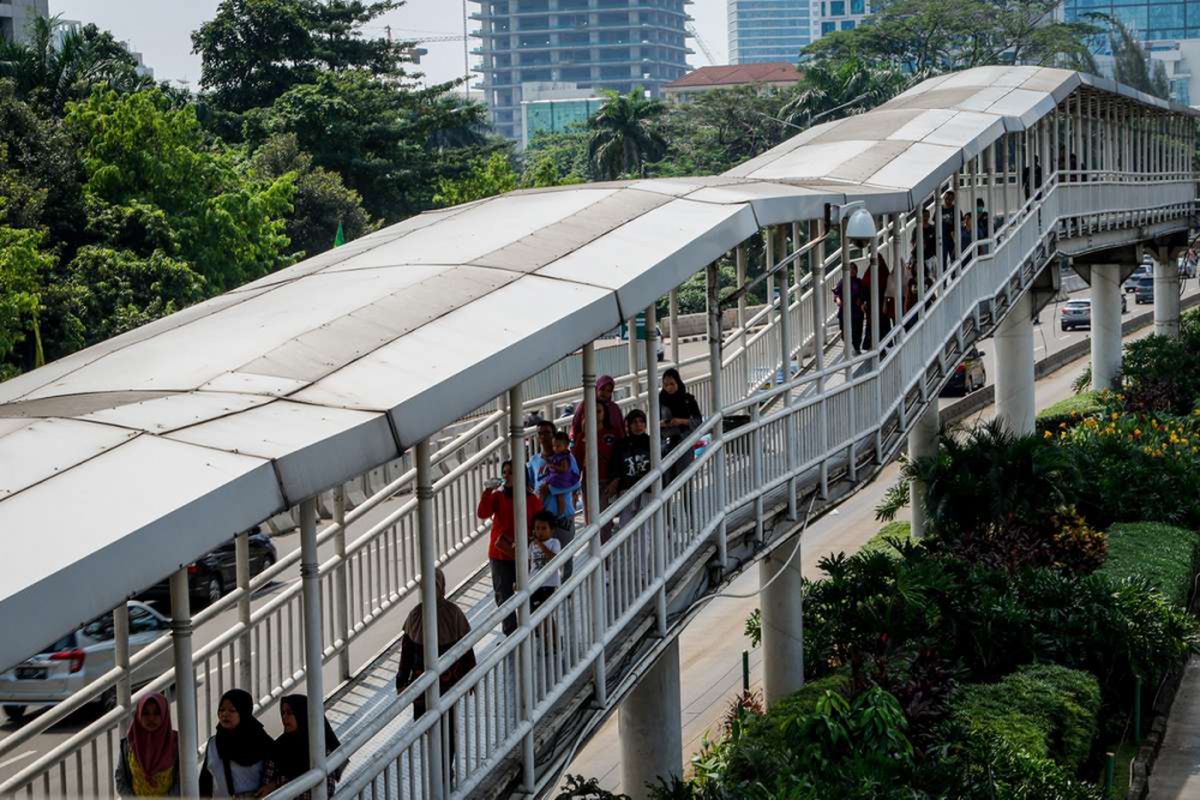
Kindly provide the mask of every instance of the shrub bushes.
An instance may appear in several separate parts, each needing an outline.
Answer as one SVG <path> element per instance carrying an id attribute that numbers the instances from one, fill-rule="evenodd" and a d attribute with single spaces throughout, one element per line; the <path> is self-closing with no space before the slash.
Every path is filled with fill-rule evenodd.
<path id="1" fill-rule="evenodd" d="M 1036 664 L 1023 667 L 996 683 L 965 685 L 956 692 L 952 700 L 951 718 L 986 738 L 996 740 L 1040 758 L 1050 758 L 1074 773 L 1088 759 L 1096 733 L 1101 694 L 1095 677 L 1088 673 L 1051 664 Z"/>
<path id="2" fill-rule="evenodd" d="M 1109 559 L 1098 573 L 1116 582 L 1129 578 L 1140 576 L 1162 593 L 1167 600 L 1180 607 L 1185 607 L 1192 590 L 1194 576 L 1200 571 L 1200 536 L 1189 530 L 1159 523 L 1119 523 L 1109 528 Z"/>
<path id="3" fill-rule="evenodd" d="M 1069 427 L 1082 419 L 1104 410 L 1105 406 L 1099 391 L 1090 391 L 1069 397 L 1047 407 L 1036 415 L 1036 432 L 1041 434 L 1048 430 L 1057 432 L 1064 423 Z"/>

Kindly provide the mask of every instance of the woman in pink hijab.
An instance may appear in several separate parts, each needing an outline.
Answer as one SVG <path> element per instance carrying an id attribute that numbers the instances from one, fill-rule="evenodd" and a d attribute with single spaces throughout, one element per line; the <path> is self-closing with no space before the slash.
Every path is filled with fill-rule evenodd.
<path id="1" fill-rule="evenodd" d="M 121 741 L 120 756 L 114 775 L 116 790 L 121 797 L 155 797 L 176 796 L 180 794 L 178 739 L 177 732 L 172 729 L 169 703 L 163 694 L 155 692 L 147 695 L 140 700 L 125 738 Z"/>
<path id="2" fill-rule="evenodd" d="M 600 508 L 594 513 L 601 513 L 608 506 L 610 498 L 607 493 L 613 456 L 621 439 L 625 438 L 625 427 L 623 415 L 619 406 L 612 398 L 615 388 L 615 381 L 610 375 L 602 375 L 596 381 L 597 447 Z M 582 472 L 583 485 L 587 486 L 585 404 L 582 400 L 577 406 L 571 425 L 572 452 Z M 584 491 L 585 510 L 590 521 L 593 511 L 586 508 L 586 491 Z M 607 539 L 609 529 L 602 533 L 602 539 Z"/>

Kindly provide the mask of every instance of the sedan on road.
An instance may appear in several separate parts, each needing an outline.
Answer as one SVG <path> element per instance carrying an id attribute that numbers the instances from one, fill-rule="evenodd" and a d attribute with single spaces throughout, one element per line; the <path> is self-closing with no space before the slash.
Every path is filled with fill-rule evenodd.
<path id="1" fill-rule="evenodd" d="M 972 349 L 963 359 L 949 378 L 942 392 L 942 396 L 965 395 L 983 387 L 987 380 L 986 371 L 983 360 L 984 353 L 977 349 Z"/>
<path id="2" fill-rule="evenodd" d="M 1133 293 L 1136 289 L 1139 279 L 1146 277 L 1152 278 L 1152 271 L 1150 265 L 1144 264 L 1136 269 L 1123 284 L 1124 293 Z"/>
<path id="3" fill-rule="evenodd" d="M 1154 301 L 1154 281 L 1152 276 L 1146 275 L 1138 278 L 1134 290 L 1136 304 L 1152 304 Z"/>
<path id="4" fill-rule="evenodd" d="M 27 708 L 52 706 L 68 698 L 115 667 L 115 650 L 112 613 L 106 613 L 76 630 L 64 635 L 40 652 L 0 675 L 0 704 L 9 720 L 21 720 Z M 148 605 L 137 601 L 128 601 L 130 656 L 170 632 L 170 621 Z M 134 670 L 131 681 L 134 687 L 147 683 L 171 667 L 172 651 L 168 649 Z M 100 705 L 106 710 L 116 705 L 116 688 L 111 686 L 100 698 Z"/>
<path id="5" fill-rule="evenodd" d="M 1060 311 L 1061 327 L 1062 331 L 1069 331 L 1079 328 L 1091 328 L 1091 298 L 1079 298 L 1070 300 L 1063 304 Z M 1126 297 L 1121 295 L 1121 314 L 1127 313 L 1127 306 Z"/>
<path id="6" fill-rule="evenodd" d="M 191 599 L 202 605 L 214 603 L 236 586 L 236 541 L 232 539 L 188 565 L 187 570 Z M 250 531 L 249 541 L 251 577 L 273 566 L 278 558 L 274 543 L 258 526 Z M 169 602 L 169 580 L 163 580 L 142 593 L 141 598 L 158 602 Z"/>

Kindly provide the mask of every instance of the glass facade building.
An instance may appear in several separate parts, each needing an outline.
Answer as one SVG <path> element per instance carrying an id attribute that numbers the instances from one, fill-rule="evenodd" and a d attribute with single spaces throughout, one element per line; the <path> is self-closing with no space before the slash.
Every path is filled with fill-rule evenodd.
<path id="1" fill-rule="evenodd" d="M 800 51 L 811 42 L 811 16 L 812 0 L 727 0 L 729 62 L 734 65 L 776 62 L 797 63 Z"/>
<path id="2" fill-rule="evenodd" d="M 865 0 L 812 0 L 812 30 L 811 37 L 813 41 L 838 30 L 852 30 L 870 16 L 870 3 Z"/>
<path id="3" fill-rule="evenodd" d="M 1118 20 L 1145 45 L 1153 60 L 1163 63 L 1166 69 L 1172 100 L 1191 106 L 1192 88 L 1192 73 L 1188 62 L 1200 61 L 1200 2 L 1178 2 L 1174 0 L 1064 0 L 1060 8 L 1063 20 L 1091 22 L 1101 27 L 1105 25 L 1104 19 L 1090 20 L 1089 15 L 1098 14 Z M 1090 48 L 1098 57 L 1098 65 L 1107 72 L 1111 67 L 1111 49 L 1108 35 L 1100 35 L 1090 43 Z"/>
<path id="4" fill-rule="evenodd" d="M 470 16 L 480 27 L 471 34 L 481 42 L 473 51 L 481 57 L 481 84 L 495 129 L 511 139 L 521 139 L 522 84 L 547 82 L 575 84 L 584 96 L 603 88 L 625 93 L 640 85 L 653 96 L 660 96 L 661 87 L 687 72 L 686 25 L 690 20 L 685 8 L 692 0 L 470 0 L 479 9 Z"/>

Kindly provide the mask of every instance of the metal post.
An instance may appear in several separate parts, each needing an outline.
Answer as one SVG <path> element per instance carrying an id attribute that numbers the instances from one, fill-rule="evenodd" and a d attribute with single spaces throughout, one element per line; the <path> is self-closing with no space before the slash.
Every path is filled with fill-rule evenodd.
<path id="1" fill-rule="evenodd" d="M 718 538 L 718 559 L 723 569 L 728 564 L 727 549 L 727 532 L 725 520 L 725 465 L 722 429 L 722 424 L 718 423 L 711 430 L 711 445 L 716 451 L 714 458 L 713 487 L 717 491 L 718 507 L 722 514 Z M 721 379 L 722 343 L 719 336 L 710 339 L 709 345 L 710 387 L 710 399 L 711 415 L 720 414 L 723 407 L 722 402 Z M 719 322 L 720 317 L 719 298 L 719 272 L 717 262 L 711 262 L 706 269 L 706 300 L 710 323 Z"/>
<path id="2" fill-rule="evenodd" d="M 780 315 L 779 320 L 780 340 L 781 374 L 779 378 L 779 383 L 787 383 L 790 376 L 791 345 L 790 326 L 787 312 L 789 287 L 788 270 L 785 268 L 778 282 L 780 289 Z M 782 252 L 783 248 L 779 246 L 779 228 L 769 229 L 766 237 L 767 241 L 767 259 L 768 269 L 774 268 L 786 254 Z"/>
<path id="3" fill-rule="evenodd" d="M 658 392 L 658 376 L 656 367 L 647 367 L 647 429 L 650 440 L 651 469 L 657 468 L 661 460 L 661 427 L 658 423 L 660 416 L 660 400 Z M 661 506 L 652 518 L 655 560 L 655 574 L 665 577 L 667 567 L 666 558 L 666 539 L 665 516 Z M 656 345 L 653 332 L 656 319 L 656 309 L 653 303 L 646 308 L 647 332 L 645 351 L 648 364 L 655 364 Z M 667 606 L 665 579 L 656 596 L 656 614 L 659 635 L 665 637 L 667 632 Z M 653 483 L 652 496 L 656 502 L 662 493 L 662 481 L 660 476 Z"/>
<path id="4" fill-rule="evenodd" d="M 791 354 L 793 347 L 790 314 L 790 298 L 793 281 L 791 275 L 793 270 L 798 270 L 798 264 L 794 262 L 784 267 L 780 277 L 781 293 L 781 328 L 782 373 L 781 379 L 783 386 L 791 382 Z M 797 519 L 796 499 L 796 463 L 797 457 L 793 423 L 793 419 L 790 415 L 784 419 L 787 467 L 790 478 L 788 484 L 788 519 Z M 779 226 L 776 230 L 778 242 L 775 264 L 781 257 L 787 259 L 785 228 Z M 792 405 L 792 393 L 789 388 L 781 399 L 783 407 Z M 803 339 L 802 334 L 796 332 L 797 343 L 802 345 Z M 797 362 L 803 359 L 802 349 L 797 356 Z M 798 237 L 794 237 L 793 248 L 798 242 Z"/>
<path id="5" fill-rule="evenodd" d="M 851 266 L 849 244 L 846 234 L 846 221 L 843 217 L 839 223 L 841 262 L 841 318 L 843 337 L 843 356 L 847 364 L 853 359 L 858 342 L 853 342 L 851 280 Z M 850 381 L 851 373 L 848 365 L 845 378 Z"/>
<path id="6" fill-rule="evenodd" d="M 239 686 L 249 691 L 257 698 L 253 682 L 253 664 L 251 618 L 249 531 L 244 531 L 235 536 L 235 574 L 237 587 L 240 591 L 238 602 L 238 621 L 243 630 L 238 637 L 238 666 Z"/>
<path id="7" fill-rule="evenodd" d="M 925 253 L 924 220 L 925 203 L 922 199 L 917 208 L 917 216 L 914 222 L 915 250 L 916 254 L 914 268 L 915 289 L 918 312 L 918 319 L 924 318 L 925 312 L 925 262 L 929 255 Z"/>
<path id="8" fill-rule="evenodd" d="M 630 375 L 630 388 L 631 396 L 635 402 L 640 395 L 640 382 L 638 376 L 638 366 L 636 332 L 636 316 L 626 322 L 628 335 L 627 344 L 628 367 Z"/>
<path id="9" fill-rule="evenodd" d="M 196 697 L 192 649 L 192 626 L 187 567 L 173 573 L 170 578 L 171 616 L 171 626 L 174 661 L 175 693 L 180 766 L 180 795 L 184 797 L 199 797 L 199 776 Z"/>
<path id="10" fill-rule="evenodd" d="M 747 350 L 748 342 L 748 332 L 746 328 L 747 316 L 747 301 L 746 294 L 742 293 L 738 299 L 738 325 L 741 332 L 740 339 L 743 369 L 743 383 L 745 390 L 749 392 L 752 378 L 750 358 Z M 739 290 L 747 283 L 747 253 L 745 245 L 740 245 L 736 250 L 736 263 L 737 285 Z"/>
<path id="11" fill-rule="evenodd" d="M 599 514 L 599 488 L 595 383 L 596 385 L 594 343 L 589 341 L 582 348 L 583 388 L 585 411 L 585 459 L 584 488 L 586 504 L 591 521 L 595 521 Z M 602 643 L 607 625 L 607 608 L 605 594 L 605 569 L 602 565 L 592 573 L 592 632 L 594 641 Z M 602 707 L 607 704 L 606 665 L 604 651 L 602 647 L 593 666 L 593 680 L 597 703 Z M 600 535 L 594 535 L 589 544 L 589 556 L 597 561 L 602 559 L 602 544 Z M 673 320 L 671 327 L 673 347 L 677 338 Z"/>
<path id="12" fill-rule="evenodd" d="M 439 650 L 437 627 L 438 596 L 436 586 L 436 535 L 433 504 L 433 482 L 430 445 L 426 438 L 416 444 L 416 480 L 418 539 L 423 637 L 423 659 L 427 669 L 432 669 L 438 660 Z M 446 779 L 442 751 L 442 722 L 440 718 L 428 733 L 430 762 L 437 767 L 426 769 L 429 780 L 431 797 L 439 800 L 445 796 Z M 435 713 L 440 701 L 440 682 L 434 681 L 425 693 L 426 708 Z"/>
<path id="13" fill-rule="evenodd" d="M 334 575 L 334 587 L 336 595 L 337 623 L 337 636 L 343 644 L 338 652 L 338 668 L 339 682 L 347 682 L 351 675 L 349 642 L 349 596 L 347 574 L 348 566 L 346 562 L 346 497 L 344 485 L 339 485 L 334 492 L 334 515 L 336 527 L 334 538 L 334 547 L 338 562 Z"/>
<path id="14" fill-rule="evenodd" d="M 680 360 L 679 347 L 678 320 L 679 310 L 678 295 L 677 288 L 672 288 L 669 295 L 669 311 L 671 338 L 671 358 L 672 364 L 677 366 Z"/>
<path id="15" fill-rule="evenodd" d="M 527 513 L 527 464 L 523 422 L 521 414 L 522 402 L 522 387 L 518 382 L 509 392 L 510 425 L 509 430 L 510 446 L 512 455 L 513 525 L 516 556 L 516 590 L 526 594 L 518 609 L 518 627 L 523 636 L 520 647 L 521 676 L 521 720 L 532 721 L 534 708 L 532 633 L 530 629 L 528 528 Z M 535 770 L 533 730 L 523 738 L 523 789 L 533 792 L 536 777 Z M 636 339 L 636 330 L 630 332 L 630 342 Z"/>
<path id="16" fill-rule="evenodd" d="M 824 456 L 828 451 L 827 403 L 825 397 L 825 379 L 823 375 L 825 364 L 826 332 L 826 312 L 825 245 L 828 229 L 826 219 L 822 218 L 813 223 L 818 244 L 810 253 L 811 279 L 813 299 L 814 349 L 814 368 L 818 374 L 816 390 L 820 398 L 818 434 L 820 439 L 820 453 Z M 828 498 L 828 472 L 827 459 L 821 457 L 819 471 L 821 498 Z"/>
<path id="17" fill-rule="evenodd" d="M 113 611 L 114 649 L 115 666 L 124 670 L 115 687 L 117 705 L 127 713 L 132 712 L 131 703 L 131 676 L 129 668 L 130 649 L 129 644 L 129 619 L 128 606 L 126 602 L 121 602 Z"/>
<path id="18" fill-rule="evenodd" d="M 324 723 L 323 654 L 319 565 L 317 543 L 317 504 L 314 496 L 300 502 L 300 529 L 302 596 L 304 613 L 304 638 L 306 687 L 308 699 L 308 732 L 309 762 L 312 769 L 325 770 L 326 750 Z M 311 796 L 317 800 L 325 800 L 327 793 L 326 781 L 321 781 L 311 791 Z"/>

